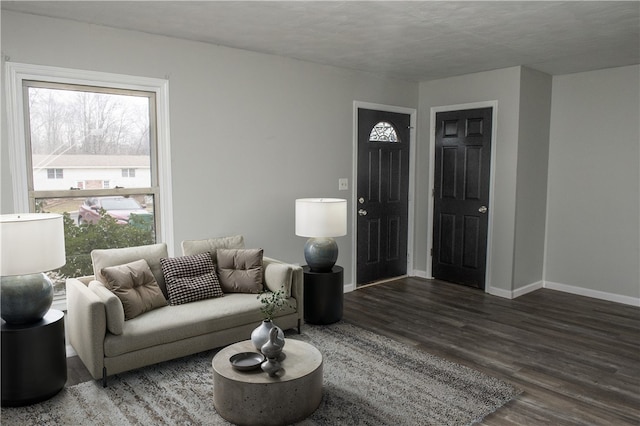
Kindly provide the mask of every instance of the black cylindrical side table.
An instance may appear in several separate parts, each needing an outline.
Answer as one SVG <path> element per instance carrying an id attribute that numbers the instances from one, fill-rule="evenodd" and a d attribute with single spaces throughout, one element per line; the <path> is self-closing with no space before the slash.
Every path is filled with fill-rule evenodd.
<path id="1" fill-rule="evenodd" d="M 304 316 L 305 322 L 313 324 L 330 324 L 338 321 L 342 318 L 343 312 L 344 284 L 343 283 L 343 268 L 339 266 L 333 266 L 331 272 L 312 272 L 308 266 L 303 266 L 304 280 Z"/>
<path id="2" fill-rule="evenodd" d="M 8 324 L 2 320 L 1 331 L 1 400 L 2 406 L 17 406 L 31 404 L 48 399 L 58 393 L 64 386 L 67 380 L 67 373 L 64 322 L 64 315 L 61 311 L 51 309 L 39 322 L 21 325 Z"/>

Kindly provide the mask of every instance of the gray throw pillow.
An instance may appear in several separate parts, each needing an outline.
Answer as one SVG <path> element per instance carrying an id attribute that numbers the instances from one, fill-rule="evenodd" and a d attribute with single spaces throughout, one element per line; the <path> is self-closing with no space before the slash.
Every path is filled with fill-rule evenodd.
<path id="1" fill-rule="evenodd" d="M 169 295 L 169 305 L 176 305 L 210 298 L 224 296 L 220 285 L 210 253 L 202 253 L 196 255 L 171 258 L 164 258 L 160 259 L 161 268 L 164 275 Z"/>
<path id="2" fill-rule="evenodd" d="M 124 309 L 125 321 L 134 318 L 143 313 L 167 305 L 166 300 L 148 264 L 143 258 L 136 261 L 121 265 L 102 268 L 101 273 L 106 278 L 106 287 L 114 293 L 121 301 Z"/>
<path id="3" fill-rule="evenodd" d="M 223 292 L 229 293 L 233 292 L 240 293 L 260 293 L 263 289 L 263 270 L 262 266 L 263 256 L 263 249 L 217 249 L 218 274 Z"/>

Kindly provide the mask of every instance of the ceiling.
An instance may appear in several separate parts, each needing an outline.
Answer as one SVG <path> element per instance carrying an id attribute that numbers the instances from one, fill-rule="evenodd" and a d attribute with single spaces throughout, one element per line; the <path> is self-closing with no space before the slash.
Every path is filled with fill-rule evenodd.
<path id="1" fill-rule="evenodd" d="M 412 81 L 420 81 L 522 65 L 554 75 L 573 73 L 640 63 L 640 2 L 636 1 L 544 1 L 540 2 L 480 1 L 325 1 L 321 2 L 287 1 L 1 1 L 1 9 L 71 20 L 204 42 L 374 73 Z"/>

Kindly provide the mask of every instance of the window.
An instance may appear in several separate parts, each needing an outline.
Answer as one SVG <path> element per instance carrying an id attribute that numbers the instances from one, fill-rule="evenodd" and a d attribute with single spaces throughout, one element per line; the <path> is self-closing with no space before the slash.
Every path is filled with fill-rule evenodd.
<path id="1" fill-rule="evenodd" d="M 125 177 L 135 178 L 135 170 L 137 170 L 133 168 L 129 168 L 127 169 L 122 169 L 122 177 L 127 178 Z"/>
<path id="2" fill-rule="evenodd" d="M 47 169 L 47 178 L 50 179 L 63 179 L 63 169 Z"/>
<path id="3" fill-rule="evenodd" d="M 109 74 L 7 63 L 11 100 L 9 109 L 12 152 L 11 162 L 14 169 L 14 211 L 52 212 L 64 214 L 67 264 L 59 270 L 50 272 L 55 284 L 54 304 L 65 299 L 64 278 L 92 274 L 90 251 L 97 248 L 111 248 L 139 245 L 162 241 L 172 247 L 172 230 L 170 218 L 170 164 L 168 144 L 167 81 Z"/>
<path id="4" fill-rule="evenodd" d="M 392 124 L 385 122 L 378 122 L 373 128 L 370 133 L 369 142 L 391 142 L 395 143 L 399 141 L 397 134 Z"/>

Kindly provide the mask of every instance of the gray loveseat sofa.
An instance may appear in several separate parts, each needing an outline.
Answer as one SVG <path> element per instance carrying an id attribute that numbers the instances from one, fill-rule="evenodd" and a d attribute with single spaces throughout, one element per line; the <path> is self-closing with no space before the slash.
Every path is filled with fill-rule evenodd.
<path id="1" fill-rule="evenodd" d="M 165 284 L 160 262 L 160 258 L 168 258 L 166 244 L 156 244 L 148 246 L 92 251 L 92 259 L 95 275 L 67 280 L 67 328 L 69 341 L 94 379 L 102 379 L 105 387 L 108 376 L 149 365 L 219 347 L 247 339 L 263 318 L 260 309 L 261 303 L 256 294 L 242 293 L 225 293 L 223 297 L 210 298 L 177 305 L 168 305 L 151 310 L 126 321 L 122 301 L 95 277 L 102 278 L 100 271 L 104 268 L 145 259 L 161 289 Z M 265 289 L 275 290 L 283 286 L 290 291 L 289 305 L 274 316 L 274 323 L 284 330 L 297 327 L 299 333 L 303 315 L 303 276 L 302 267 L 263 257 L 262 275 Z M 244 247 L 243 236 L 235 236 L 202 240 L 186 241 L 182 243 L 183 255 L 189 255 L 208 252 L 215 258 L 216 249 L 240 249 Z"/>

